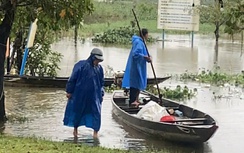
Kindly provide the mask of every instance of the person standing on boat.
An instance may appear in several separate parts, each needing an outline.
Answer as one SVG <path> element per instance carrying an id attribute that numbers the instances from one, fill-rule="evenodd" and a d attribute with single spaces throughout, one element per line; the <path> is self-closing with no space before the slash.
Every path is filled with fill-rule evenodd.
<path id="1" fill-rule="evenodd" d="M 147 67 L 146 63 L 151 61 L 151 57 L 148 56 L 146 48 L 144 43 L 143 40 L 144 38 L 144 41 L 148 39 L 148 30 L 146 29 L 142 29 L 140 33 L 139 31 L 139 36 L 135 35 L 132 38 L 132 48 L 129 55 L 127 62 L 125 71 L 122 82 L 122 87 L 130 90 L 129 99 L 129 104 L 131 105 L 135 105 L 136 107 L 140 104 L 138 99 L 140 91 L 145 90 L 147 85 Z"/>
<path id="2" fill-rule="evenodd" d="M 65 111 L 63 122 L 65 126 L 74 127 L 73 135 L 76 137 L 78 136 L 78 126 L 85 126 L 94 130 L 93 137 L 96 138 L 101 125 L 101 107 L 103 99 L 104 93 L 104 88 L 103 90 L 104 82 L 104 74 L 102 66 L 98 64 L 104 60 L 102 51 L 98 48 L 94 48 L 91 52 L 90 57 L 86 60 L 82 60 L 75 64 L 73 71 L 67 83 L 66 88 L 67 95 L 68 101 Z"/>

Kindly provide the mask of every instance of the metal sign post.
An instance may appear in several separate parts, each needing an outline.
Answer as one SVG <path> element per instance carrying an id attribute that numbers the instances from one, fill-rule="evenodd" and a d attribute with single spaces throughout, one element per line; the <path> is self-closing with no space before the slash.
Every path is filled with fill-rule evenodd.
<path id="1" fill-rule="evenodd" d="M 191 34 L 191 48 L 193 48 L 194 44 L 194 31 L 192 31 Z"/>

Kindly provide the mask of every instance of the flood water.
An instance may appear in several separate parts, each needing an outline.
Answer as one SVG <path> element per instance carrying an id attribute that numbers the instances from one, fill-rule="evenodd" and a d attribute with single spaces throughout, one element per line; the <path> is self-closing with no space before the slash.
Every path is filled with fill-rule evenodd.
<path id="1" fill-rule="evenodd" d="M 73 129 L 62 125 L 63 115 L 67 100 L 63 89 L 29 88 L 14 88 L 6 87 L 6 104 L 7 114 L 28 120 L 22 123 L 16 122 L 6 122 L 4 133 L 23 136 L 33 136 L 42 137 L 57 141 L 85 143 L 92 146 L 97 145 L 112 148 L 143 150 L 147 148 L 152 148 L 171 153 L 215 153 L 230 152 L 235 153 L 242 152 L 243 148 L 244 126 L 243 120 L 244 114 L 244 89 L 229 86 L 223 87 L 215 87 L 204 84 L 192 83 L 187 83 L 188 88 L 198 88 L 198 94 L 192 100 L 180 102 L 191 106 L 209 114 L 215 118 L 219 124 L 219 128 L 214 136 L 207 142 L 199 146 L 188 146 L 156 140 L 148 136 L 144 136 L 116 120 L 111 113 L 111 94 L 107 93 L 104 99 L 102 109 L 102 124 L 98 141 L 92 140 L 92 130 L 83 127 L 79 129 L 79 140 L 74 140 L 72 136 Z M 161 76 L 185 73 L 185 70 L 196 73 L 202 68 L 211 70 L 216 62 L 222 71 L 229 73 L 240 73 L 244 68 L 244 58 L 241 52 L 241 47 L 239 43 L 232 44 L 227 40 L 220 40 L 218 55 L 214 50 L 214 38 L 203 36 L 196 36 L 194 48 L 191 48 L 189 36 L 166 36 L 172 42 L 166 42 L 163 50 L 161 42 L 147 46 L 153 58 L 153 63 L 157 76 Z M 86 59 L 93 47 L 100 47 L 104 53 L 105 60 L 101 63 L 105 69 L 109 66 L 115 70 L 124 70 L 130 48 L 108 47 L 103 47 L 99 45 L 94 45 L 88 41 L 84 44 L 78 43 L 77 50 L 74 46 L 72 40 L 65 39 L 53 45 L 53 50 L 60 51 L 64 56 L 60 67 L 59 76 L 69 76 L 72 70 L 74 63 L 81 59 Z M 184 83 L 169 80 L 159 85 L 168 87 L 180 84 L 184 85 Z M 153 76 L 150 66 L 148 64 L 148 76 Z M 179 39 L 186 40 L 178 42 Z"/>

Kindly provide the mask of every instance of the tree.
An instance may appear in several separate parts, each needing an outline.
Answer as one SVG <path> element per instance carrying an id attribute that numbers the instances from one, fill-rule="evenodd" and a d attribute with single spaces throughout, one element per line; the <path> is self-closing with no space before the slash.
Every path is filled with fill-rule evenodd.
<path id="1" fill-rule="evenodd" d="M 211 1 L 212 2 L 208 1 L 207 5 L 203 5 L 199 7 L 200 11 L 201 19 L 202 20 L 205 22 L 214 24 L 215 26 L 215 30 L 214 32 L 216 40 L 216 44 L 218 44 L 218 40 L 220 35 L 219 34 L 219 30 L 222 25 L 226 22 L 225 13 L 227 7 L 225 6 L 224 8 L 224 4 L 222 0 L 213 0 Z"/>
<path id="2" fill-rule="evenodd" d="M 238 0 L 237 2 L 233 3 L 232 4 L 230 7 L 227 18 L 229 19 L 226 23 L 225 29 L 225 33 L 227 33 L 231 35 L 233 40 L 233 35 L 237 33 L 241 33 L 242 35 L 242 42 L 243 40 L 244 21 L 244 0 Z"/>
<path id="3" fill-rule="evenodd" d="M 4 17 L 1 24 L 0 25 L 0 121 L 4 121 L 6 119 L 5 108 L 4 100 L 5 98 L 3 88 L 4 67 L 5 56 L 6 50 L 6 46 L 7 40 L 9 36 L 13 22 L 14 17 L 16 9 L 16 3 L 13 3 L 12 1 L 8 1 L 4 3 L 2 2 L 0 7 L 4 12 Z"/>
<path id="4" fill-rule="evenodd" d="M 202 5 L 200 8 L 200 10 L 201 20 L 207 23 L 211 23 L 215 25 L 215 29 L 214 32 L 216 40 L 215 47 L 215 66 L 218 66 L 218 62 L 217 64 L 218 58 L 218 42 L 220 35 L 220 27 L 227 24 L 226 23 L 230 20 L 229 14 L 231 14 L 232 13 L 230 9 L 231 6 L 239 0 L 212 0 L 208 0 L 206 4 L 208 5 Z"/>
<path id="5" fill-rule="evenodd" d="M 2 18 L 2 22 L 0 24 L 0 121 L 5 121 L 6 118 L 4 102 L 5 98 L 4 97 L 3 81 L 5 68 L 4 67 L 5 56 L 7 39 L 8 39 L 11 32 L 12 27 L 18 28 L 23 27 L 29 26 L 30 22 L 33 22 L 38 17 L 38 23 L 39 29 L 48 29 L 47 32 L 51 32 L 55 31 L 56 32 L 63 29 L 69 29 L 75 25 L 79 25 L 82 21 L 85 14 L 93 12 L 93 5 L 91 0 L 34 0 L 0 0 L 0 21 Z M 16 20 L 18 24 L 14 24 L 14 20 Z M 45 37 L 42 39 L 45 40 Z"/>

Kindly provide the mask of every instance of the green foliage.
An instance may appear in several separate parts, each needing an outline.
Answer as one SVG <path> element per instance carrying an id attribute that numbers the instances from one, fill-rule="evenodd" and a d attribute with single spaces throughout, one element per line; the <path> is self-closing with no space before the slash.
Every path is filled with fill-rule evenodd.
<path id="1" fill-rule="evenodd" d="M 26 66 L 26 71 L 24 72 L 28 73 L 28 72 L 33 76 L 37 76 L 35 75 L 42 76 L 57 76 L 57 74 L 56 70 L 60 69 L 58 65 L 61 60 L 62 55 L 59 53 L 51 50 L 51 42 L 50 42 L 46 39 L 43 40 L 39 38 L 35 43 L 34 47 L 30 50 L 29 55 Z M 38 36 L 42 36 L 46 33 L 43 32 L 38 34 L 40 35 Z M 50 37 L 52 36 L 47 36 Z"/>
<path id="2" fill-rule="evenodd" d="M 202 6 L 199 12 L 201 13 L 199 13 L 200 15 L 200 22 L 201 24 L 208 23 L 209 23 L 210 18 L 209 17 L 211 13 L 211 12 L 208 11 L 210 10 L 205 7 L 207 6 Z"/>
<path id="3" fill-rule="evenodd" d="M 198 7 L 200 11 L 200 23 L 207 23 L 216 24 L 216 22 L 223 23 L 226 21 L 226 13 L 228 10 L 228 8 L 227 3 L 224 3 L 224 7 L 222 11 L 221 9 L 221 5 L 220 7 L 219 1 L 215 1 L 211 3 L 209 3 L 206 5 L 202 5 Z"/>
<path id="4" fill-rule="evenodd" d="M 177 100 L 181 100 L 190 99 L 196 95 L 197 89 L 192 90 L 190 89 L 186 86 L 182 87 L 180 85 L 176 85 L 178 86 L 174 89 L 172 89 L 165 87 L 161 89 L 160 90 L 160 95 L 161 93 L 163 97 L 168 99 Z M 149 85 L 146 90 L 156 95 L 158 95 L 158 90 L 154 87 L 155 86 Z"/>
<path id="5" fill-rule="evenodd" d="M 92 39 L 93 43 L 98 43 L 115 44 L 131 44 L 131 39 L 133 35 L 138 33 L 138 29 L 137 31 L 136 28 L 125 27 L 121 27 L 117 29 L 110 29 L 101 34 L 98 34 Z M 147 42 L 153 42 L 156 40 L 151 37 L 148 38 Z"/>
<path id="6" fill-rule="evenodd" d="M 90 15 L 86 15 L 84 20 L 84 24 L 81 30 L 82 37 L 86 36 L 90 37 L 97 33 L 100 33 L 108 30 L 109 29 L 116 29 L 120 27 L 126 27 L 130 25 L 135 21 L 131 9 L 134 8 L 140 24 L 141 28 L 144 27 L 148 28 L 149 33 L 161 33 L 162 31 L 161 29 L 157 29 L 157 11 L 158 7 L 157 5 L 158 1 L 146 0 L 134 1 L 123 0 L 125 1 L 118 0 L 111 3 L 98 2 L 94 2 L 94 12 Z M 198 33 L 206 34 L 211 33 L 215 30 L 215 20 L 211 19 L 209 14 L 214 11 L 210 8 L 207 7 L 200 10 L 204 12 L 202 14 L 200 11 L 200 21 L 204 24 L 200 24 L 200 29 Z M 189 31 L 183 31 L 167 30 L 165 34 L 189 34 Z M 211 4 L 209 0 L 204 3 L 212 6 L 213 8 L 213 1 L 211 0 Z M 225 32 L 221 26 L 221 32 Z"/>
<path id="7" fill-rule="evenodd" d="M 132 35 L 136 34 L 136 30 L 134 28 L 126 27 L 121 27 L 117 29 L 111 29 L 110 31 L 110 29 L 101 34 L 99 34 L 95 35 L 95 37 L 91 40 L 95 43 L 112 43 L 127 44 L 131 42 L 131 39 Z"/>
<path id="8" fill-rule="evenodd" d="M 35 38 L 34 45 L 33 47 L 29 49 L 29 53 L 25 69 L 25 74 L 26 74 L 34 76 L 56 76 L 58 72 L 56 72 L 59 68 L 58 64 L 61 60 L 62 56 L 61 54 L 51 50 L 51 45 L 55 40 L 55 31 L 58 29 L 52 29 L 56 27 L 53 27 L 53 28 L 46 26 L 46 22 L 42 22 L 42 20 L 38 20 L 37 24 L 38 26 L 37 32 Z M 24 29 L 24 27 L 29 27 L 28 18 L 29 16 L 30 18 L 30 13 L 28 17 L 28 15 L 25 15 L 26 19 L 24 20 L 20 18 L 16 18 L 16 20 L 13 27 L 12 33 L 13 37 L 15 32 L 16 33 L 21 30 L 24 31 L 24 36 L 22 37 L 26 38 L 29 29 Z M 18 11 L 17 15 L 21 15 L 23 13 L 27 13 L 26 11 L 21 8 L 20 7 L 19 13 Z"/>
<path id="9" fill-rule="evenodd" d="M 19 6 L 16 13 L 15 19 L 22 19 L 23 23 L 29 23 L 35 19 L 36 18 L 38 18 L 40 23 L 41 22 L 44 24 L 47 29 L 58 30 L 65 28 L 67 29 L 82 22 L 85 14 L 90 14 L 93 10 L 93 4 L 91 0 L 78 0 L 66 1 L 60 0 L 56 1 L 44 0 L 31 0 L 31 2 L 29 1 L 25 1 L 19 2 L 18 6 Z"/>
<path id="10" fill-rule="evenodd" d="M 18 5 L 18 8 L 15 15 L 15 19 L 12 30 L 11 39 L 14 40 L 16 32 L 22 31 L 25 33 L 24 37 L 26 39 L 30 24 L 32 22 L 37 18 L 38 20 L 37 24 L 38 26 L 36 38 L 34 47 L 30 49 L 30 52 L 26 67 L 26 73 L 30 73 L 31 75 L 48 76 L 57 76 L 56 70 L 59 69 L 58 64 L 61 59 L 61 55 L 54 51 L 50 50 L 51 44 L 55 41 L 55 37 L 59 36 L 60 31 L 72 28 L 75 25 L 80 25 L 83 21 L 84 15 L 89 14 L 93 11 L 93 4 L 91 0 L 80 0 L 64 1 L 60 0 L 56 1 L 42 0 L 32 0 L 31 3 L 27 1 L 20 2 Z M 5 12 L 1 12 L 0 20 L 3 16 Z"/>
<path id="11" fill-rule="evenodd" d="M 197 91 L 197 89 L 192 90 L 190 89 L 186 86 L 182 87 L 180 85 L 176 85 L 178 86 L 174 89 L 172 89 L 165 87 L 161 89 L 160 90 L 160 95 L 161 93 L 163 97 L 174 100 L 180 100 L 189 99 L 195 96 Z M 105 91 L 109 93 L 111 93 L 115 90 L 117 90 L 122 89 L 117 86 L 113 84 L 109 87 L 105 87 Z M 148 85 L 146 89 L 148 91 L 156 95 L 158 95 L 158 92 L 156 88 L 152 85 Z"/>
<path id="12" fill-rule="evenodd" d="M 153 1 L 146 0 L 134 1 L 135 2 L 131 1 L 126 0 L 128 1 L 114 1 L 111 3 L 99 2 L 95 2 L 94 0 L 94 12 L 90 15 L 86 15 L 84 19 L 84 23 L 87 24 L 98 23 L 106 23 L 111 24 L 112 22 L 124 20 L 128 20 L 133 21 L 134 17 L 132 13 L 132 8 L 134 8 L 139 20 L 150 20 L 154 19 L 154 21 L 157 17 L 157 2 Z"/>
<path id="13" fill-rule="evenodd" d="M 233 35 L 236 34 L 240 33 L 244 28 L 243 23 L 244 25 L 244 0 L 225 0 L 224 3 L 222 10 L 221 8 L 221 4 L 220 6 L 219 1 L 210 2 L 209 0 L 206 4 L 207 5 L 202 5 L 199 7 L 200 11 L 200 23 L 210 23 L 215 25 L 216 29 L 216 30 L 220 27 L 224 26 L 223 31 L 223 32 L 231 35 L 233 39 Z"/>
<path id="14" fill-rule="evenodd" d="M 118 90 L 122 88 L 120 88 L 114 84 L 113 84 L 110 86 L 105 87 L 105 92 L 110 93 L 111 93 L 115 90 Z"/>
<path id="15" fill-rule="evenodd" d="M 60 53 L 51 50 L 51 45 L 54 41 L 54 36 L 53 38 L 54 33 L 52 30 L 48 30 L 44 28 L 40 28 L 37 33 L 35 42 L 34 47 L 30 49 L 29 56 L 26 67 L 26 73 L 30 72 L 29 73 L 33 76 L 37 76 L 35 75 L 42 76 L 57 76 L 57 74 L 56 70 L 60 69 L 58 65 L 61 60 L 62 56 Z"/>
<path id="16" fill-rule="evenodd" d="M 216 71 L 217 72 L 213 72 L 208 70 L 207 71 L 203 70 L 200 74 L 194 74 L 186 72 L 180 75 L 180 79 L 184 81 L 188 80 L 193 81 L 197 81 L 203 83 L 208 83 L 216 85 L 222 86 L 226 83 L 228 83 L 237 86 L 243 86 L 244 88 L 244 74 L 243 70 L 241 74 L 230 75 Z"/>
<path id="17" fill-rule="evenodd" d="M 140 3 L 136 5 L 137 15 L 139 19 L 144 20 L 156 20 L 157 18 L 157 10 L 158 8 L 157 3 L 152 3 L 149 2 L 145 3 Z"/>
<path id="18" fill-rule="evenodd" d="M 226 23 L 225 32 L 231 35 L 233 35 L 233 34 L 241 32 L 243 30 L 244 30 L 244 0 L 239 0 L 236 2 L 232 2 L 232 3 L 229 8 L 227 16 L 228 20 Z"/>

